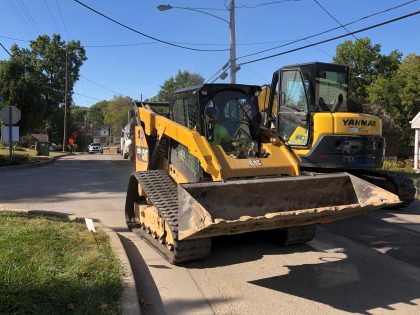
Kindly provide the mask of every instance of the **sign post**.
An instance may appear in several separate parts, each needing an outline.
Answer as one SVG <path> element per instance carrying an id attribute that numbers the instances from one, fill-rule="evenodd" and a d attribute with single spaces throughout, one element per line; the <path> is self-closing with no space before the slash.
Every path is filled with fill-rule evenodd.
<path id="1" fill-rule="evenodd" d="M 15 106 L 8 106 L 3 108 L 0 112 L 0 119 L 4 122 L 7 127 L 8 125 L 9 133 L 9 156 L 11 162 L 12 160 L 12 153 L 13 133 L 13 129 L 12 125 L 13 125 L 19 122 L 21 118 L 21 111 Z"/>
<path id="2" fill-rule="evenodd" d="M 9 158 L 12 163 L 13 158 L 12 155 L 12 123 L 11 125 L 12 119 L 12 109 L 9 105 Z"/>

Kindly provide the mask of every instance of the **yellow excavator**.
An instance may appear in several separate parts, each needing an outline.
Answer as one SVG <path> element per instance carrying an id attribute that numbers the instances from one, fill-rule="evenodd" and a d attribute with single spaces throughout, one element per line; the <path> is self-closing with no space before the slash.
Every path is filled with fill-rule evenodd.
<path id="1" fill-rule="evenodd" d="M 348 173 L 320 174 L 314 173 L 303 175 L 299 167 L 300 160 L 290 148 L 286 146 L 276 132 L 261 125 L 261 116 L 258 105 L 259 86 L 230 84 L 205 84 L 175 91 L 171 104 L 144 102 L 135 102 L 134 136 L 135 146 L 135 169 L 129 180 L 126 200 L 125 213 L 128 227 L 147 241 L 172 263 L 176 264 L 205 257 L 211 250 L 211 237 L 262 230 L 273 230 L 273 237 L 284 244 L 292 244 L 309 241 L 314 237 L 316 223 L 325 223 L 365 213 L 384 206 L 399 203 L 397 196 Z"/>
<path id="2" fill-rule="evenodd" d="M 401 202 L 397 207 L 407 206 L 415 199 L 416 190 L 413 181 L 409 178 L 382 170 L 385 150 L 385 140 L 382 134 L 382 120 L 378 117 L 363 113 L 363 107 L 349 101 L 348 92 L 349 71 L 347 66 L 327 63 L 315 62 L 282 67 L 274 73 L 270 87 L 263 87 L 259 97 L 259 104 L 260 110 L 263 114 L 263 124 L 268 128 L 275 128 L 279 136 L 302 159 L 301 168 L 306 171 L 328 172 L 346 171 L 398 195 Z"/>

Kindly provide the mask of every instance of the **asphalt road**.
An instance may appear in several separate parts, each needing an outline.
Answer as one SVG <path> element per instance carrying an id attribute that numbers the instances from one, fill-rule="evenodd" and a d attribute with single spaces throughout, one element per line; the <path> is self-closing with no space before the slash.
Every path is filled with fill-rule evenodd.
<path id="1" fill-rule="evenodd" d="M 344 313 L 379 314 L 420 314 L 420 202 L 416 202 L 406 209 L 396 211 L 380 210 L 365 216 L 320 226 L 315 240 L 305 245 L 280 248 L 262 233 L 256 233 L 227 237 L 220 237 L 213 240 L 211 255 L 205 260 L 178 267 L 170 265 L 145 243 L 126 229 L 124 221 L 123 206 L 128 176 L 131 171 L 131 164 L 115 155 L 82 155 L 66 157 L 53 164 L 45 167 L 0 172 L 0 208 L 52 210 L 96 218 L 117 231 L 128 253 L 136 277 L 143 315 L 164 314 L 337 314 Z"/>

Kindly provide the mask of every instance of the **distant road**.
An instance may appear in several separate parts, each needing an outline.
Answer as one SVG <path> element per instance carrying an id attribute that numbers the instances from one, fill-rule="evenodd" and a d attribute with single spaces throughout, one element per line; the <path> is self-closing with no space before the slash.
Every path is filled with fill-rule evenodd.
<path id="1" fill-rule="evenodd" d="M 171 314 L 331 314 L 359 313 L 364 314 L 420 314 L 420 204 L 417 200 L 410 208 L 400 211 L 379 210 L 369 215 L 318 227 L 317 239 L 303 246 L 279 247 L 259 233 L 215 238 L 211 255 L 205 260 L 188 264 L 188 268 L 172 266 L 141 240 L 126 230 L 123 209 L 127 180 L 132 168 L 129 162 L 116 155 L 82 155 L 63 158 L 51 165 L 43 167 L 0 172 L 0 208 L 11 208 L 52 210 L 97 218 L 118 232 L 127 250 L 135 272 L 144 315 Z"/>

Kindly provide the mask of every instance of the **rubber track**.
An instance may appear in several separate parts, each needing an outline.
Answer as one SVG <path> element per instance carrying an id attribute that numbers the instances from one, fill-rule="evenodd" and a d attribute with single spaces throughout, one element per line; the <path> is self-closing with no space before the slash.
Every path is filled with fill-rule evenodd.
<path id="1" fill-rule="evenodd" d="M 396 193 L 402 202 L 403 203 L 397 206 L 386 207 L 391 209 L 405 207 L 414 201 L 416 193 L 416 188 L 413 182 L 409 177 L 398 174 L 390 173 L 392 172 L 383 171 L 377 170 L 379 171 L 364 171 L 364 174 L 372 176 L 381 177 L 385 178 L 386 180 L 391 182 L 395 187 L 396 191 L 391 191 L 392 193 Z"/>
<path id="2" fill-rule="evenodd" d="M 171 256 L 167 250 L 161 250 L 162 245 L 157 240 L 153 240 L 158 246 L 153 245 L 171 262 L 175 264 L 200 259 L 207 256 L 210 251 L 211 239 L 209 238 L 179 241 L 178 238 L 178 196 L 176 186 L 164 170 L 150 170 L 142 172 L 137 172 L 135 175 L 151 204 L 155 206 L 162 218 L 166 221 L 170 228 L 174 239 L 174 249 Z"/>

